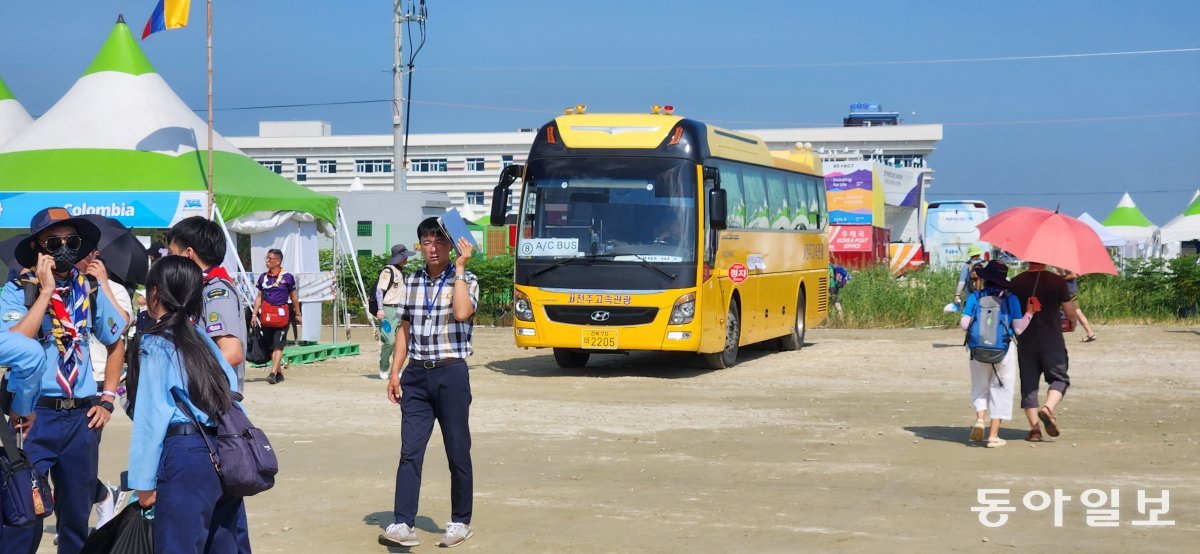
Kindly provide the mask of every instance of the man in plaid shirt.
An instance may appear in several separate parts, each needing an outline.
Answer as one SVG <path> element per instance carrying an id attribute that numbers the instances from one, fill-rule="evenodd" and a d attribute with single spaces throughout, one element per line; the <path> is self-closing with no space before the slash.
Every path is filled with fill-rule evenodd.
<path id="1" fill-rule="evenodd" d="M 472 398 L 465 359 L 472 354 L 473 317 L 478 303 L 479 289 L 476 277 L 465 269 L 473 248 L 464 238 L 457 243 L 458 257 L 450 263 L 451 241 L 436 218 L 426 218 L 417 228 L 419 244 L 426 263 L 424 268 L 404 279 L 405 298 L 399 309 L 400 328 L 397 337 L 387 390 L 389 401 L 400 404 L 402 412 L 401 458 L 397 472 L 394 510 L 395 520 L 378 539 L 385 546 L 412 547 L 420 544 L 415 527 L 424 454 L 436 419 L 443 435 L 451 476 L 451 520 L 438 546 L 453 547 L 470 538 L 473 495 L 473 473 L 470 452 L 469 406 Z"/>

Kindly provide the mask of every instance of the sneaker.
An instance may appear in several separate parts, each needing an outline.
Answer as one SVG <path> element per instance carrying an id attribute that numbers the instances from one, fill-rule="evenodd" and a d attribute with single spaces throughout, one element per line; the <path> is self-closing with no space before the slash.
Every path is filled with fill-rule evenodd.
<path id="1" fill-rule="evenodd" d="M 282 380 L 282 374 L 273 373 L 269 373 L 267 380 L 268 383 L 273 385 L 276 384 Z"/>
<path id="2" fill-rule="evenodd" d="M 986 444 L 986 448 L 996 448 L 1005 446 L 1008 443 L 1005 440 L 997 437 L 998 438 L 989 438 Z"/>
<path id="3" fill-rule="evenodd" d="M 984 420 L 981 419 L 977 419 L 970 431 L 970 441 L 983 441 L 984 437 L 985 427 Z"/>
<path id="4" fill-rule="evenodd" d="M 98 529 L 102 527 L 116 515 L 118 505 L 119 501 L 118 496 L 120 492 L 117 487 L 110 485 L 105 486 L 107 493 L 105 498 L 99 501 L 96 505 L 97 520 L 95 527 Z"/>
<path id="5" fill-rule="evenodd" d="M 390 524 L 381 535 L 379 535 L 378 540 L 381 545 L 396 547 L 412 547 L 417 546 L 421 543 L 415 533 L 415 530 L 404 523 Z"/>
<path id="6" fill-rule="evenodd" d="M 379 377 L 381 381 L 382 380 L 386 381 L 389 379 L 390 375 L 390 371 L 385 371 L 381 370 L 379 373 Z"/>
<path id="7" fill-rule="evenodd" d="M 472 536 L 473 534 L 469 524 L 454 522 L 448 522 L 445 534 L 436 544 L 437 546 L 450 548 L 460 545 Z"/>

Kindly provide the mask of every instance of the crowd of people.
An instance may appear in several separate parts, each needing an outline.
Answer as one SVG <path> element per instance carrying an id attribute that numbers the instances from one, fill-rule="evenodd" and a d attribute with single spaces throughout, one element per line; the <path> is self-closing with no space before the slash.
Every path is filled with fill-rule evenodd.
<path id="1" fill-rule="evenodd" d="M 32 467 L 52 485 L 56 528 L 57 552 L 74 554 L 82 551 L 94 530 L 88 524 L 95 505 L 98 529 L 132 502 L 153 517 L 153 547 L 160 552 L 251 552 L 244 498 L 225 491 L 209 445 L 220 416 L 241 408 L 246 376 L 247 352 L 254 340 L 271 353 L 268 384 L 284 382 L 283 351 L 289 326 L 302 322 L 296 278 L 282 268 L 283 252 L 270 249 L 253 300 L 246 297 L 223 267 L 228 237 L 217 224 L 199 216 L 181 220 L 147 250 L 149 269 L 136 283 L 110 275 L 100 248 L 102 232 L 97 225 L 60 207 L 38 211 L 12 255 L 16 266 L 0 294 L 0 366 L 8 367 L 0 407 Z M 473 319 L 479 296 L 478 281 L 464 266 L 473 249 L 464 239 L 454 246 L 436 218 L 428 218 L 417 230 L 425 267 L 406 276 L 402 269 L 412 252 L 397 244 L 378 289 L 378 315 L 385 347 L 379 364 L 389 400 L 399 405 L 403 414 L 401 457 L 396 475 L 395 520 L 379 538 L 381 544 L 406 547 L 418 544 L 415 527 L 424 452 L 435 420 L 441 427 L 450 463 L 453 512 L 439 546 L 455 546 L 469 538 L 473 495 L 469 419 L 471 395 L 465 359 L 470 356 Z M 102 432 L 119 406 L 132 420 L 128 469 L 118 487 L 101 482 L 98 462 Z M 34 554 L 42 543 L 44 510 L 32 525 L 0 527 L 0 552 Z"/>

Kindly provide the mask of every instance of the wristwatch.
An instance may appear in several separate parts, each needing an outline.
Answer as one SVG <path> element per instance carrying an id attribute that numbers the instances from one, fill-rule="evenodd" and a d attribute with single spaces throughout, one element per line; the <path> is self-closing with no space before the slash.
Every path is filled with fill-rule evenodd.
<path id="1" fill-rule="evenodd" d="M 455 281 L 467 281 L 465 275 L 456 275 L 455 277 Z"/>
<path id="2" fill-rule="evenodd" d="M 112 402 L 108 401 L 100 401 L 97 405 L 105 409 L 111 413 L 115 412 L 115 408 Z"/>

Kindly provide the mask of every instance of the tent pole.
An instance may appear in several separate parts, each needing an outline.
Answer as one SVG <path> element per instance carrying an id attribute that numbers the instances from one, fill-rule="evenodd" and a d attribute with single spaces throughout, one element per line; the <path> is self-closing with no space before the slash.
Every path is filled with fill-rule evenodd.
<path id="1" fill-rule="evenodd" d="M 338 344 L 338 340 L 339 320 L 341 316 L 339 312 L 340 305 L 342 301 L 342 292 L 336 288 L 340 283 L 340 255 L 339 241 L 335 240 L 333 244 L 333 251 L 332 266 L 335 282 L 335 298 L 332 304 L 332 321 L 333 325 L 332 340 L 332 344 Z"/>
<path id="2" fill-rule="evenodd" d="M 356 278 L 356 284 L 365 308 L 367 301 L 366 290 L 355 250 L 347 228 L 346 219 L 342 209 L 339 204 L 338 209 L 339 226 L 346 241 L 347 250 L 351 257 Z M 370 309 L 364 309 L 367 314 L 367 318 L 373 329 L 377 326 L 374 314 L 369 313 Z"/>
<path id="3" fill-rule="evenodd" d="M 213 205 L 211 206 L 213 218 L 220 226 L 226 239 L 227 247 L 235 253 L 234 258 L 236 262 L 236 267 L 239 277 L 238 283 L 243 301 L 247 307 L 253 307 L 253 302 L 249 293 L 254 290 L 253 283 L 241 261 L 240 257 L 237 253 L 237 246 L 228 230 L 225 222 L 217 206 Z"/>
<path id="4" fill-rule="evenodd" d="M 214 209 L 213 186 L 213 82 L 212 29 L 212 0 L 207 0 L 207 7 L 207 136 L 207 196 L 209 217 L 211 220 Z"/>

